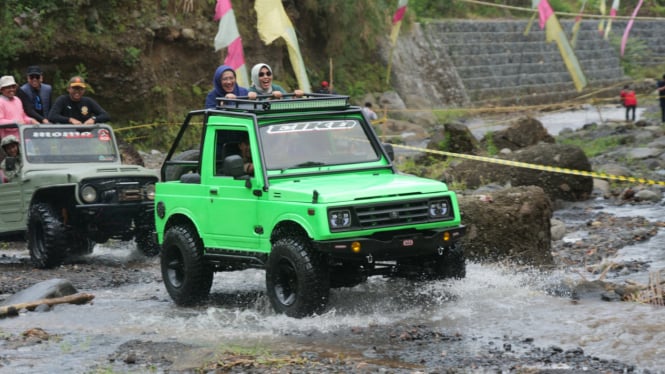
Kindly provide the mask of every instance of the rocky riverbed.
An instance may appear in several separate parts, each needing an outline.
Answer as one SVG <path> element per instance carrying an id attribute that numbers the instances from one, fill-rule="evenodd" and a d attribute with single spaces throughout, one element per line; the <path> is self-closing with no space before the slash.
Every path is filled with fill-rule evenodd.
<path id="1" fill-rule="evenodd" d="M 628 372 L 650 372 L 635 363 L 588 354 L 583 347 L 562 347 L 542 341 L 540 336 L 510 335 L 484 335 L 441 326 L 427 320 L 411 317 L 397 323 L 376 323 L 333 329 L 315 329 L 281 334 L 276 344 L 256 342 L 248 348 L 194 343 L 172 336 L 164 338 L 149 332 L 145 338 L 132 338 L 116 345 L 112 352 L 104 351 L 81 367 L 80 372 L 265 372 L 287 373 L 326 372 L 396 373 L 557 372 L 621 373 Z M 643 300 L 623 301 L 636 284 L 623 281 L 630 275 L 661 271 L 647 261 L 624 260 L 616 256 L 621 249 L 652 240 L 664 223 L 660 218 L 613 214 L 613 208 L 631 206 L 653 209 L 662 206 L 659 187 L 629 183 L 603 185 L 599 183 L 591 199 L 581 202 L 556 204 L 552 251 L 556 269 L 573 274 L 579 282 L 553 282 L 548 293 L 572 301 L 592 298 L 615 302 L 649 302 L 654 295 L 645 295 Z M 36 270 L 30 265 L 24 242 L 16 237 L 3 241 L 0 251 L 0 302 L 12 294 L 43 280 L 57 278 L 68 279 L 78 290 L 95 294 L 121 289 L 136 284 L 146 285 L 146 289 L 162 289 L 158 258 L 145 258 L 135 251 L 121 251 L 122 256 L 113 255 L 113 246 L 125 248 L 133 243 L 111 243 L 99 254 L 75 259 L 53 270 Z M 15 372 L 32 372 L 29 366 L 12 366 L 22 353 L 62 344 L 62 332 L 51 332 L 47 324 L 17 332 L 11 328 L 13 318 L 0 320 L 0 367 Z M 633 144 L 624 144 L 590 160 L 594 166 L 615 164 L 632 173 L 636 162 L 643 166 L 648 178 L 658 178 L 662 169 L 657 160 L 626 158 L 625 154 L 637 147 Z M 663 137 L 658 127 L 628 126 L 619 129 L 613 124 L 612 129 L 591 126 L 574 133 L 590 138 L 604 136 L 610 131 L 619 131 L 639 139 L 646 130 L 651 133 L 647 148 L 660 149 L 657 140 Z M 157 167 L 163 155 L 157 151 L 142 155 L 147 166 Z M 146 298 L 169 304 L 158 291 L 154 296 L 141 295 L 134 301 L 143 303 Z M 51 311 L 22 312 L 17 319 L 26 319 L 30 313 L 56 313 L 60 306 L 54 306 Z M 635 194 L 643 189 L 655 194 L 648 199 L 635 199 Z M 520 264 L 504 264 L 515 272 L 528 271 Z M 54 359 L 52 373 L 62 369 Z M 67 308 L 72 313 L 85 307 Z M 548 268 L 539 270 L 548 273 L 554 269 Z M 428 302 L 417 298 L 414 302 Z"/>

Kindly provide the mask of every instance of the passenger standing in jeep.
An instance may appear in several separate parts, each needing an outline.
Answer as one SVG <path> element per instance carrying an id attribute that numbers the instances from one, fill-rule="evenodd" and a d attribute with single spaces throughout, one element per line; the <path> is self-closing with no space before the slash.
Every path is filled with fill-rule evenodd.
<path id="1" fill-rule="evenodd" d="M 8 75 L 0 77 L 0 124 L 20 123 L 29 124 L 37 124 L 38 122 L 34 119 L 28 116 L 25 112 L 21 100 L 14 95 L 16 95 L 17 85 L 13 76 Z M 0 138 L 10 135 L 18 136 L 18 133 L 16 129 L 0 129 Z"/>
<path id="2" fill-rule="evenodd" d="M 110 121 L 110 117 L 104 109 L 93 99 L 88 97 L 84 97 L 85 90 L 87 86 L 83 78 L 78 75 L 70 79 L 67 90 L 68 94 L 58 97 L 49 113 L 48 120 L 53 123 L 66 124 L 86 124 L 105 123 Z"/>

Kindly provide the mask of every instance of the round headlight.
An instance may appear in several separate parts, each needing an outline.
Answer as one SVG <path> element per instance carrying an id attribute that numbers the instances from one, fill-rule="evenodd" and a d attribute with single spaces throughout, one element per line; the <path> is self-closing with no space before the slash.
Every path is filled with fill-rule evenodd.
<path id="1" fill-rule="evenodd" d="M 150 200 L 154 200 L 155 196 L 155 185 L 153 184 L 149 184 L 144 187 L 144 194 L 146 199 Z"/>
<path id="2" fill-rule="evenodd" d="M 435 218 L 445 217 L 448 213 L 448 205 L 446 201 L 432 201 L 434 202 L 430 202 L 429 209 L 429 213 L 430 217 Z"/>
<path id="3" fill-rule="evenodd" d="M 82 200 L 86 203 L 92 203 L 96 201 L 97 197 L 97 192 L 96 190 L 93 186 L 89 185 L 85 185 L 81 190 L 81 196 Z"/>

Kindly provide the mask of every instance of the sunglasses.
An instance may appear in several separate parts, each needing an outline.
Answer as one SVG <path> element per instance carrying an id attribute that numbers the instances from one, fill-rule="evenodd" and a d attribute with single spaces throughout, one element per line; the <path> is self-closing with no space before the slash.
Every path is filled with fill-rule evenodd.
<path id="1" fill-rule="evenodd" d="M 31 75 L 30 74 L 29 79 L 38 79 L 42 76 L 40 75 Z"/>
<path id="2" fill-rule="evenodd" d="M 269 71 L 265 72 L 264 74 L 264 72 L 260 72 L 258 76 L 261 77 L 267 76 L 269 77 L 273 74 Z"/>

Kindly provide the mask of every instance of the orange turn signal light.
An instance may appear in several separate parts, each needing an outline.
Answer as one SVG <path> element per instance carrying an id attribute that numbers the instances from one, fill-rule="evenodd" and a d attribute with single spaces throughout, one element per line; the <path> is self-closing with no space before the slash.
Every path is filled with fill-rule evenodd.
<path id="1" fill-rule="evenodd" d="M 443 240 L 446 242 L 450 240 L 451 239 L 451 235 L 450 232 L 444 232 L 443 236 Z"/>
<path id="2" fill-rule="evenodd" d="M 357 242 L 351 242 L 351 248 L 354 253 L 359 253 L 361 250 L 361 246 L 360 242 L 355 241 Z"/>

